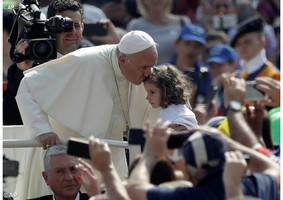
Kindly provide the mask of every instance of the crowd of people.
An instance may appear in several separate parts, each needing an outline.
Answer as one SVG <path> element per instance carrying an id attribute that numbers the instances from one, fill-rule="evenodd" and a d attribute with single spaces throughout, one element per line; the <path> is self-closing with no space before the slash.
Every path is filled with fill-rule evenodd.
<path id="1" fill-rule="evenodd" d="M 20 167 L 23 171 L 23 179 L 15 187 L 20 199 L 74 200 L 93 199 L 247 199 L 278 200 L 280 195 L 280 122 L 280 54 L 280 27 L 278 23 L 280 16 L 279 1 L 207 0 L 186 1 L 172 0 L 137 0 L 101 1 L 53 0 L 48 2 L 39 2 L 38 6 L 48 19 L 60 15 L 71 19 L 73 23 L 72 30 L 52 34 L 56 44 L 57 58 L 44 60 L 30 58 L 30 38 L 26 38 L 29 34 L 15 34 L 11 25 L 15 19 L 12 10 L 6 9 L 3 13 L 4 20 L 3 39 L 4 50 L 3 61 L 3 125 L 22 125 L 43 148 L 29 148 L 25 155 L 30 162 L 26 162 Z M 130 127 L 144 129 L 145 144 L 141 153 L 133 163 L 129 163 L 127 150 L 115 147 L 110 147 L 100 139 L 127 140 Z M 61 144 L 61 139 L 71 137 L 88 138 L 90 162 L 67 154 L 67 148 Z M 102 24 L 106 32 L 100 35 L 84 35 L 90 24 Z M 172 149 L 168 144 L 171 136 L 186 133 L 181 145 Z"/>

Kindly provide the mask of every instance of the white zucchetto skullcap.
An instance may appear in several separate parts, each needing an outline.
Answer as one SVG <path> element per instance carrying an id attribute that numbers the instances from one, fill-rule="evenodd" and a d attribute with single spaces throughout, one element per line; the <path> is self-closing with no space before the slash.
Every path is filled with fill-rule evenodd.
<path id="1" fill-rule="evenodd" d="M 126 54 L 132 54 L 140 52 L 147 49 L 156 44 L 150 35 L 142 31 L 136 30 L 135 31 L 131 31 L 125 34 L 120 41 L 118 45 L 118 48 L 121 53 Z"/>

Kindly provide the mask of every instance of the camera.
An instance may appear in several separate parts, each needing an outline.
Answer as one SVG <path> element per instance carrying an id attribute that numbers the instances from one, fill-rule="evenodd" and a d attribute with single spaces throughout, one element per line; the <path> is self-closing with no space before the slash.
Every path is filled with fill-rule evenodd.
<path id="1" fill-rule="evenodd" d="M 259 101 L 264 99 L 265 97 L 264 93 L 263 92 L 258 90 L 256 87 L 256 81 L 246 81 L 246 93 L 244 99 L 246 101 Z"/>
<path id="2" fill-rule="evenodd" d="M 25 60 L 47 61 L 48 60 L 57 58 L 57 52 L 55 39 L 54 34 L 63 32 L 67 32 L 72 31 L 73 27 L 73 21 L 69 17 L 56 16 L 46 19 L 46 16 L 41 12 L 39 8 L 39 4 L 37 0 L 24 0 L 14 9 L 15 17 L 10 35 L 9 36 L 9 41 L 12 47 L 10 54 L 12 59 L 16 62 L 21 62 Z M 25 55 L 17 53 L 14 49 L 16 45 L 21 38 L 25 39 L 28 43 L 29 46 Z"/>

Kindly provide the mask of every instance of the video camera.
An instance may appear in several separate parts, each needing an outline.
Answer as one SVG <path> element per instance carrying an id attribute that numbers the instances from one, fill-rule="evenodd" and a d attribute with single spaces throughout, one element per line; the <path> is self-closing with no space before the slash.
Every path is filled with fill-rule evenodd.
<path id="1" fill-rule="evenodd" d="M 21 62 L 25 60 L 47 61 L 48 60 L 57 58 L 57 52 L 55 39 L 53 34 L 64 32 L 68 32 L 72 31 L 73 27 L 73 20 L 67 17 L 57 16 L 46 19 L 46 16 L 41 12 L 39 8 L 39 4 L 37 0 L 23 0 L 23 2 L 19 3 L 18 7 L 14 9 L 15 18 L 13 24 L 12 30 L 9 36 L 9 41 L 12 47 L 10 54 L 11 58 L 16 62 Z M 19 53 L 15 51 L 15 47 L 18 42 L 21 38 L 25 39 L 28 43 L 29 46 L 27 50 L 25 55 Z"/>

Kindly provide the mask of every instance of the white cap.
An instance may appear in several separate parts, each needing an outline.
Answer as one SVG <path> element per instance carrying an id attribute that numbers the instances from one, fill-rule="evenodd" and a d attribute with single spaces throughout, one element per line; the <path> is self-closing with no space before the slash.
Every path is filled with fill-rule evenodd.
<path id="1" fill-rule="evenodd" d="M 120 41 L 118 45 L 118 48 L 121 53 L 126 54 L 132 54 L 140 52 L 147 49 L 156 44 L 151 36 L 143 31 L 135 30 L 136 31 L 131 31 L 125 34 Z"/>

